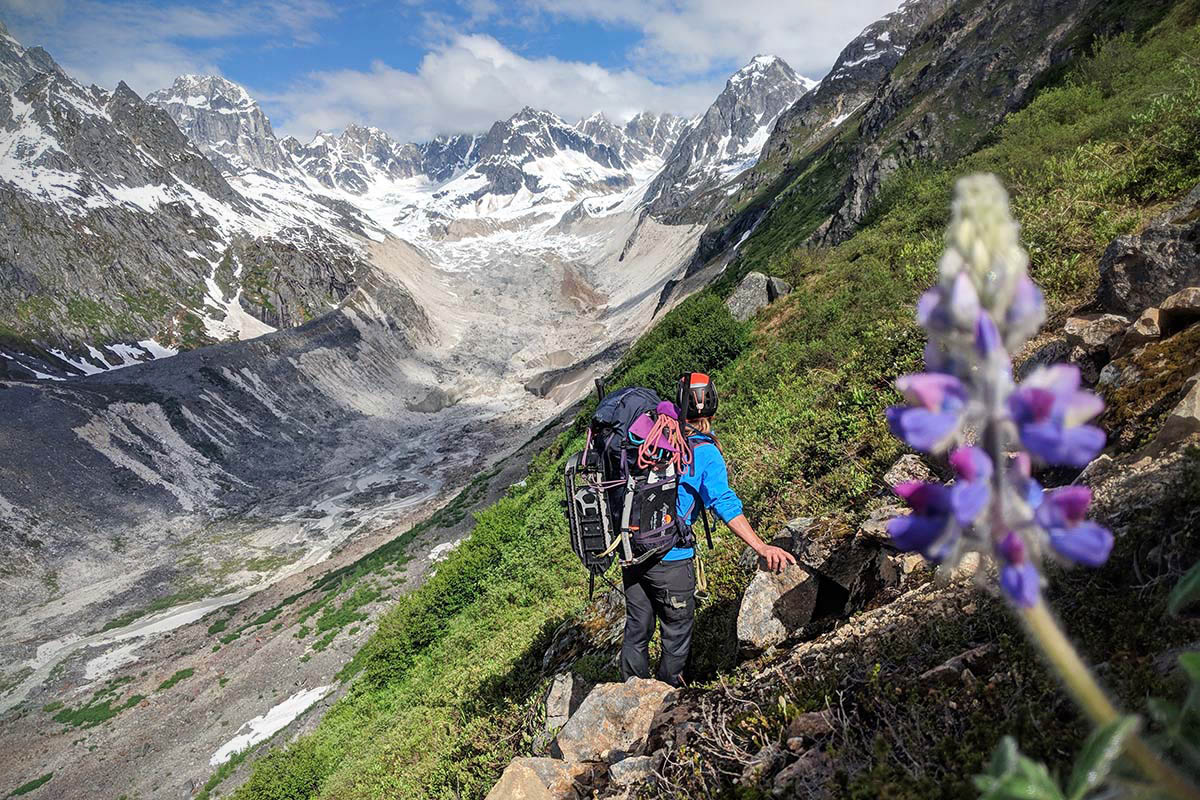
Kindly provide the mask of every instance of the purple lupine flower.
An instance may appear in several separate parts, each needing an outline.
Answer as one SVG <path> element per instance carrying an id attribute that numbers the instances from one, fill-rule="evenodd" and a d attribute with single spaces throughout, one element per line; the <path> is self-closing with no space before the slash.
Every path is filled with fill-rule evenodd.
<path id="1" fill-rule="evenodd" d="M 1026 274 L 1016 284 L 1011 304 L 1005 315 L 1005 324 L 1008 331 L 1005 345 L 1014 350 L 1036 333 L 1045 319 L 1045 309 L 1043 293 Z"/>
<path id="2" fill-rule="evenodd" d="M 958 475 L 958 480 L 950 487 L 951 501 L 954 513 L 959 524 L 965 526 L 973 523 L 987 505 L 991 495 L 991 479 L 993 472 L 993 466 L 990 457 L 979 447 L 961 447 L 954 451 L 948 459 Z"/>
<path id="3" fill-rule="evenodd" d="M 1112 532 L 1103 527 L 1084 518 L 1092 497 L 1091 490 L 1083 486 L 1067 486 L 1046 492 L 1043 503 L 1037 509 L 1035 519 L 1048 535 L 1051 547 L 1062 556 L 1070 561 L 1092 567 L 1098 567 L 1104 564 L 1112 550 L 1113 540 Z"/>
<path id="4" fill-rule="evenodd" d="M 1008 410 L 1017 426 L 1021 441 L 1029 451 L 1051 465 L 1082 467 L 1091 461 L 1104 446 L 1106 437 L 1103 431 L 1096 426 L 1084 424 L 1103 410 L 1103 401 L 1091 392 L 1079 389 L 1080 379 L 1079 368 L 1073 365 L 1057 364 L 1035 370 L 1008 398 Z"/>
<path id="5" fill-rule="evenodd" d="M 954 485 L 916 482 L 898 485 L 894 491 L 907 500 L 914 513 L 890 522 L 888 529 L 896 544 L 951 567 L 965 549 L 991 553 L 1000 563 L 1000 586 L 1015 605 L 1030 607 L 1039 603 L 1041 580 L 1039 565 L 1047 547 L 1070 561 L 1097 566 L 1107 558 L 1113 542 L 1110 532 L 1084 519 L 1091 493 L 1071 487 L 1046 492 L 1032 476 L 1032 455 L 1050 464 L 1082 467 L 1104 447 L 1104 432 L 1087 423 L 1104 408 L 1098 397 L 1080 388 L 1079 369 L 1065 365 L 1039 369 L 1014 389 L 1010 356 L 1037 331 L 1045 317 L 1044 296 L 1027 274 L 1028 257 L 1021 245 L 1004 189 L 992 175 L 962 178 L 958 183 L 937 285 L 920 296 L 916 317 L 929 336 L 924 350 L 927 373 L 902 376 L 895 384 L 911 405 L 886 410 L 892 432 L 912 447 L 937 454 L 948 448 L 965 428 L 975 431 L 985 447 L 960 447 L 949 456 L 957 475 Z M 1014 426 L 1023 450 L 1015 450 Z"/>
<path id="6" fill-rule="evenodd" d="M 1043 501 L 1044 490 L 1037 480 L 1032 478 L 1032 467 L 1031 460 L 1028 454 L 1024 452 L 1014 454 L 1009 464 L 1007 475 L 1009 484 L 1014 490 L 1016 494 L 1028 507 L 1032 511 L 1037 509 Z"/>
<path id="7" fill-rule="evenodd" d="M 1001 561 L 1000 578 L 1001 587 L 1013 602 L 1024 607 L 1033 607 L 1040 597 L 1040 575 L 1036 567 L 1028 560 L 1024 542 L 1016 532 L 1009 530 L 1000 540 L 996 548 L 997 555 Z"/>
<path id="8" fill-rule="evenodd" d="M 890 406 L 886 412 L 889 425 L 893 433 L 914 448 L 929 452 L 939 452 L 947 447 L 959 430 L 967 400 L 967 389 L 957 377 L 942 373 L 918 373 L 902 376 L 896 380 L 896 387 L 914 406 Z"/>
<path id="9" fill-rule="evenodd" d="M 928 559 L 935 562 L 941 561 L 953 546 L 957 528 L 953 525 L 952 504 L 949 488 L 939 483 L 915 481 L 898 483 L 894 488 L 895 493 L 905 500 L 912 509 L 912 514 L 894 518 L 888 524 L 887 529 L 895 545 L 900 549 L 920 552 Z"/>

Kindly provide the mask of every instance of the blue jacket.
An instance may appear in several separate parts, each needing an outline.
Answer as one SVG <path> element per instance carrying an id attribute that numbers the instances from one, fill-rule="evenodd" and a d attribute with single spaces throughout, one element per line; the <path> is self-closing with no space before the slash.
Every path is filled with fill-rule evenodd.
<path id="1" fill-rule="evenodd" d="M 702 437 L 690 437 L 694 448 L 692 468 L 681 476 L 677 502 L 677 514 L 690 526 L 696 522 L 701 506 L 697 504 L 697 500 L 707 508 L 713 509 L 724 522 L 728 522 L 743 513 L 743 504 L 729 484 L 727 465 L 719 448 L 709 440 Z M 694 557 L 693 547 L 675 547 L 664 556 L 664 561 L 681 560 Z"/>

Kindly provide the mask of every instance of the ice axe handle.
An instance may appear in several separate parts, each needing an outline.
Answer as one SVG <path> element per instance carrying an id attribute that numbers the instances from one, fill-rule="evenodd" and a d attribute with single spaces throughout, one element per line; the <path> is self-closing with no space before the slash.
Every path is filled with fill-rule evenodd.
<path id="1" fill-rule="evenodd" d="M 598 400 L 603 400 L 606 393 L 604 380 L 598 377 L 594 379 L 595 387 L 597 392 Z"/>

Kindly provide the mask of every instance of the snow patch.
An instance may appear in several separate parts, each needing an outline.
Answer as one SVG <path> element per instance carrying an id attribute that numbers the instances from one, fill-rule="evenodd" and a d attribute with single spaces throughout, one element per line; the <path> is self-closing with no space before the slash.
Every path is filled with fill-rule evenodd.
<path id="1" fill-rule="evenodd" d="M 457 548 L 465 541 L 461 538 L 454 541 L 442 543 L 434 547 L 429 551 L 428 556 L 431 562 L 437 562 L 444 561 Z"/>
<path id="2" fill-rule="evenodd" d="M 299 692 L 269 710 L 263 715 L 252 719 L 243 725 L 238 734 L 214 753 L 210 759 L 210 766 L 216 767 L 224 763 L 237 753 L 265 740 L 284 728 L 315 703 L 323 698 L 334 688 L 331 684 Z"/>

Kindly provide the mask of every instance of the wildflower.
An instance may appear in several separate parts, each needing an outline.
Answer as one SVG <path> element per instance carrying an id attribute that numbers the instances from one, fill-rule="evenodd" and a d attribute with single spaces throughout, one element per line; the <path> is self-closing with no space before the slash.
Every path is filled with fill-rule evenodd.
<path id="1" fill-rule="evenodd" d="M 931 452 L 939 452 L 945 449 L 958 432 L 967 399 L 967 389 L 955 376 L 935 372 L 904 375 L 897 380 L 897 388 L 914 406 L 893 406 L 886 410 L 888 421 L 894 434 L 916 449 Z"/>
<path id="2" fill-rule="evenodd" d="M 1047 533 L 1051 547 L 1060 555 L 1072 562 L 1092 567 L 1098 567 L 1106 561 L 1113 545 L 1113 537 L 1110 531 L 1084 518 L 1092 497 L 1090 489 L 1082 486 L 1068 486 L 1046 492 L 1043 503 L 1037 509 L 1036 522 Z"/>
<path id="3" fill-rule="evenodd" d="M 953 545 L 957 531 L 953 523 L 951 491 L 941 483 L 910 481 L 897 484 L 893 490 L 908 503 L 912 509 L 911 515 L 897 517 L 888 523 L 888 531 L 897 547 L 906 550 L 918 551 L 931 561 L 940 562 Z"/>
<path id="4" fill-rule="evenodd" d="M 957 475 L 953 485 L 917 482 L 901 484 L 895 490 L 912 508 L 911 515 L 893 520 L 887 528 L 898 547 L 918 551 L 931 561 L 952 565 L 964 550 L 976 550 L 992 554 L 998 562 L 1001 588 L 1015 605 L 1030 609 L 1040 601 L 1040 560 L 1048 550 L 1073 563 L 1099 567 L 1112 549 L 1112 533 L 1084 518 L 1091 496 L 1085 487 L 1067 487 L 1046 492 L 1032 476 L 1033 457 L 1052 465 L 1084 466 L 1104 447 L 1105 433 L 1088 422 L 1104 408 L 1101 399 L 1080 388 L 1079 369 L 1064 364 L 1037 370 L 1019 385 L 1014 385 L 1009 353 L 1034 335 L 1046 315 L 1042 293 L 1025 272 L 1028 259 L 1018 240 L 1018 227 L 1009 214 L 1007 195 L 993 176 L 975 176 L 959 181 L 937 285 L 920 296 L 916 317 L 928 334 L 925 356 L 928 372 L 901 376 L 895 384 L 909 404 L 886 410 L 892 433 L 914 448 L 931 453 L 950 451 L 964 429 L 974 431 L 979 444 L 955 448 L 948 457 Z"/>
<path id="5" fill-rule="evenodd" d="M 1036 604 L 1040 596 L 1040 575 L 1037 569 L 1028 559 L 1024 542 L 1015 531 L 1007 531 L 996 548 L 997 555 L 1001 562 L 1000 575 L 1000 586 L 1013 602 L 1020 606 L 1028 608 Z"/>
<path id="6" fill-rule="evenodd" d="M 1100 413 L 1103 408 L 1103 401 L 1091 392 L 1079 389 L 1080 377 L 1079 369 L 1072 365 L 1058 364 L 1048 368 L 1038 368 L 1009 396 L 1008 409 L 1017 426 L 1021 441 L 1029 451 L 1051 465 L 1082 467 L 1091 461 L 1104 446 L 1106 437 L 1100 428 L 1083 423 Z"/>
<path id="7" fill-rule="evenodd" d="M 955 450 L 950 457 L 950 462 L 960 478 L 950 487 L 951 503 L 958 522 L 962 525 L 969 525 L 978 517 L 988 503 L 991 495 L 990 481 L 993 473 L 992 461 L 984 451 L 977 447 L 966 447 Z"/>

